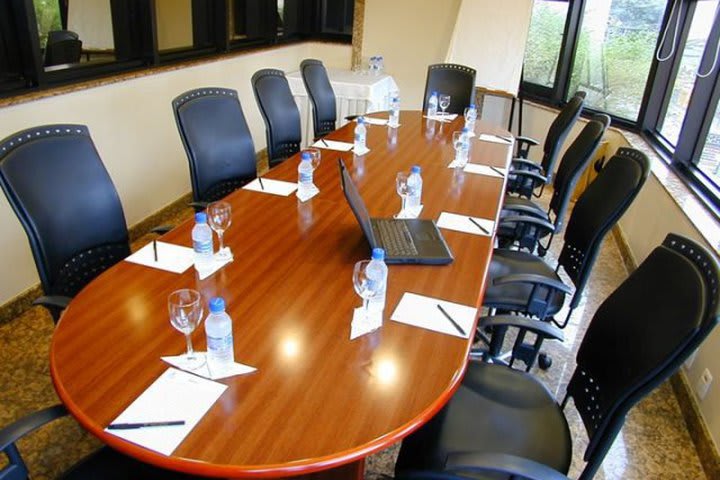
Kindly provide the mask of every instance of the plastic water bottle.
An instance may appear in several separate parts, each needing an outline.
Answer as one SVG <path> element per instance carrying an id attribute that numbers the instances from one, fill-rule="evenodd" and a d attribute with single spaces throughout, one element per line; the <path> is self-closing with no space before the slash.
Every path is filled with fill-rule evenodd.
<path id="1" fill-rule="evenodd" d="M 385 308 L 387 284 L 388 272 L 388 268 L 384 261 L 385 253 L 382 248 L 373 248 L 371 260 L 367 267 L 367 278 L 372 282 L 373 286 L 378 288 L 377 293 L 370 299 L 368 307 L 371 312 L 382 312 Z"/>
<path id="2" fill-rule="evenodd" d="M 416 165 L 411 168 L 411 173 L 408 177 L 407 183 L 408 185 L 408 194 L 406 202 L 406 206 L 412 214 L 417 211 L 421 205 L 422 185 L 421 168 Z"/>
<path id="3" fill-rule="evenodd" d="M 303 152 L 301 155 L 301 160 L 298 166 L 298 193 L 301 197 L 304 193 L 308 195 L 313 191 L 313 167 L 311 161 L 311 156 L 309 152 Z"/>
<path id="4" fill-rule="evenodd" d="M 364 151 L 367 147 L 366 146 L 366 141 L 367 129 L 366 129 L 364 117 L 361 116 L 357 118 L 357 123 L 354 132 L 354 149 L 356 153 Z"/>
<path id="5" fill-rule="evenodd" d="M 192 238 L 194 254 L 194 265 L 196 270 L 201 274 L 211 270 L 213 266 L 213 236 L 211 228 L 207 223 L 207 216 L 205 212 L 199 212 L 194 215 L 196 223 L 192 230 Z"/>
<path id="6" fill-rule="evenodd" d="M 471 103 L 465 113 L 465 127 L 469 129 L 470 131 L 474 131 L 475 125 L 477 118 L 477 110 L 475 104 Z"/>
<path id="7" fill-rule="evenodd" d="M 224 369 L 229 366 L 234 362 L 234 354 L 232 321 L 225 309 L 225 302 L 223 298 L 219 297 L 213 297 L 209 303 L 209 308 L 210 312 L 205 321 L 205 328 L 207 344 L 207 360 L 209 369 L 213 374 Z"/>
<path id="8" fill-rule="evenodd" d="M 460 153 L 460 158 L 463 164 L 467 163 L 469 159 L 470 139 L 469 131 L 471 130 L 467 127 L 463 127 L 460 139 L 461 146 Z"/>
<path id="9" fill-rule="evenodd" d="M 438 103 L 438 96 L 436 91 L 432 91 L 431 95 L 428 101 L 427 112 L 427 117 L 433 117 L 437 115 Z"/>
<path id="10" fill-rule="evenodd" d="M 390 106 L 390 112 L 388 124 L 392 127 L 396 127 L 399 125 L 400 107 L 400 101 L 398 95 L 394 95 L 391 99 Z"/>

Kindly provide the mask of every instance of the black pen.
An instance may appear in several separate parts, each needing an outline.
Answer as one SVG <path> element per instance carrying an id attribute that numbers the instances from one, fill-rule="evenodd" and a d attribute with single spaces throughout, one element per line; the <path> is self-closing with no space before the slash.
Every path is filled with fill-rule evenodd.
<path id="1" fill-rule="evenodd" d="M 120 423 L 112 424 L 108 425 L 107 430 L 121 430 L 136 429 L 150 427 L 173 426 L 178 426 L 185 425 L 186 422 L 183 420 L 177 420 L 175 421 L 164 421 L 152 422 L 130 423 Z"/>
<path id="2" fill-rule="evenodd" d="M 504 177 L 504 173 L 500 170 L 492 166 L 489 166 L 489 168 L 503 177 Z"/>
<path id="3" fill-rule="evenodd" d="M 258 179 L 261 189 L 264 190 L 264 185 L 261 177 L 258 177 Z"/>
<path id="4" fill-rule="evenodd" d="M 495 134 L 495 137 L 499 138 L 506 141 L 506 142 L 511 143 L 513 138 Z"/>
<path id="5" fill-rule="evenodd" d="M 329 148 L 329 146 L 326 141 L 322 138 L 320 140 L 324 146 Z"/>
<path id="6" fill-rule="evenodd" d="M 158 262 L 158 256 L 157 245 L 157 241 L 155 240 L 153 240 L 153 244 L 154 260 L 156 262 Z"/>
<path id="7" fill-rule="evenodd" d="M 474 218 L 470 217 L 468 217 L 469 220 L 483 232 L 488 235 L 490 235 L 490 232 L 478 223 Z"/>
<path id="8" fill-rule="evenodd" d="M 437 307 L 441 312 L 452 324 L 461 335 L 466 336 L 465 332 L 459 325 L 446 311 L 440 304 L 436 304 Z"/>

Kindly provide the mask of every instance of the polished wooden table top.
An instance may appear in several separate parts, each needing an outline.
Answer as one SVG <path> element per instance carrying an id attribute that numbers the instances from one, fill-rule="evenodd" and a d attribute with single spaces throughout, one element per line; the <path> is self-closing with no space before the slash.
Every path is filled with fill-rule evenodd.
<path id="1" fill-rule="evenodd" d="M 368 125 L 368 154 L 363 157 L 325 150 L 314 180 L 322 193 L 303 204 L 295 196 L 283 197 L 240 190 L 227 197 L 233 208 L 232 224 L 225 236 L 234 253 L 235 261 L 202 282 L 192 268 L 179 275 L 122 261 L 95 280 L 74 299 L 54 332 L 51 353 L 51 373 L 58 395 L 82 425 L 109 446 L 150 463 L 196 474 L 224 477 L 276 477 L 321 470 L 354 462 L 401 439 L 429 419 L 448 400 L 464 373 L 470 341 L 390 321 L 390 316 L 404 292 L 412 292 L 469 305 L 480 305 L 492 244 L 491 238 L 442 230 L 456 261 L 446 266 L 390 265 L 384 325 L 379 331 L 350 342 L 349 337 L 352 310 L 362 304 L 352 288 L 353 263 L 369 257 L 369 248 L 340 188 L 337 158 L 343 157 L 373 217 L 391 216 L 399 210 L 400 200 L 395 191 L 395 174 L 421 164 L 424 182 L 422 218 L 438 219 L 441 210 L 496 219 L 504 185 L 502 179 L 462 173 L 446 167 L 453 157 L 452 132 L 461 129 L 462 116 L 450 124 L 429 123 L 417 112 L 402 112 L 400 129 Z M 105 433 L 104 428 L 169 367 L 159 357 L 184 353 L 185 339 L 169 323 L 166 302 L 169 294 L 180 287 L 200 290 L 205 301 L 214 296 L 224 296 L 234 323 L 235 361 L 258 367 L 258 372 L 219 381 L 230 386 L 169 458 Z M 511 155 L 511 146 L 473 141 L 471 162 L 506 167 Z M 297 181 L 297 155 L 266 174 L 267 178 Z M 191 220 L 164 236 L 163 241 L 190 246 Z M 329 139 L 352 141 L 354 122 L 329 135 Z M 202 325 L 192 336 L 197 350 L 206 349 Z M 476 132 L 508 133 L 478 121 Z"/>

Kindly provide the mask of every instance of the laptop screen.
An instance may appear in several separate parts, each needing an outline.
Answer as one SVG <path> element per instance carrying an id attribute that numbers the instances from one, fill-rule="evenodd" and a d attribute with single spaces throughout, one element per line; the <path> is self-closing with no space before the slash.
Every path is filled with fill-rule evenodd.
<path id="1" fill-rule="evenodd" d="M 362 198 L 352 180 L 342 159 L 338 159 L 338 162 L 340 170 L 341 184 L 345 197 L 353 212 L 371 248 L 375 248 L 377 245 L 373 232 L 369 214 Z"/>

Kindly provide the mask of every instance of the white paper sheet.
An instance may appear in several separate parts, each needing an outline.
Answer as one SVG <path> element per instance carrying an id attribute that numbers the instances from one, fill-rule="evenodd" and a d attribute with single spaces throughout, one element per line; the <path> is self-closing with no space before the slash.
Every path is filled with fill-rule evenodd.
<path id="1" fill-rule="evenodd" d="M 300 190 L 297 191 L 296 195 L 298 199 L 302 202 L 304 202 L 312 198 L 320 193 L 320 192 L 317 188 L 312 191 L 308 192 L 306 192 L 301 195 Z"/>
<path id="2" fill-rule="evenodd" d="M 365 155 L 371 151 L 369 148 L 365 147 L 364 149 L 356 148 L 353 149 L 353 153 L 358 156 L 362 156 Z"/>
<path id="3" fill-rule="evenodd" d="M 401 216 L 398 212 L 398 215 L 394 218 L 401 219 L 414 219 L 418 218 L 423 209 L 424 205 L 420 205 L 417 207 L 407 207 Z"/>
<path id="4" fill-rule="evenodd" d="M 234 260 L 234 258 L 231 253 L 229 258 L 224 259 L 220 258 L 216 253 L 214 256 L 214 261 L 212 269 L 207 270 L 202 272 L 203 273 L 198 272 L 199 279 L 203 280 L 207 278 Z M 229 247 L 225 247 L 225 248 L 229 250 Z"/>
<path id="5" fill-rule="evenodd" d="M 498 178 L 503 179 L 507 171 L 503 168 L 497 167 L 492 167 L 485 165 L 474 164 L 469 162 L 464 169 L 465 172 L 473 174 L 478 174 Z"/>
<path id="6" fill-rule="evenodd" d="M 382 326 L 383 315 L 383 311 L 370 311 L 368 321 L 364 319 L 364 307 L 359 307 L 354 309 L 351 325 L 350 341 L 351 340 L 372 332 L 376 330 Z"/>
<path id="7" fill-rule="evenodd" d="M 503 144 L 505 145 L 509 145 L 513 143 L 513 141 L 495 135 L 487 134 L 482 133 L 476 138 L 480 141 Z"/>
<path id="8" fill-rule="evenodd" d="M 412 293 L 405 292 L 390 319 L 394 321 L 458 337 L 467 339 L 471 333 L 477 310 L 473 307 Z M 445 311 L 458 325 L 464 333 L 463 335 L 442 312 L 438 307 L 439 304 Z"/>
<path id="9" fill-rule="evenodd" d="M 336 141 L 326 139 L 322 139 L 315 142 L 312 146 L 318 148 L 338 151 L 345 152 L 349 151 L 355 146 L 351 143 Z"/>
<path id="10" fill-rule="evenodd" d="M 440 228 L 448 229 L 477 235 L 490 236 L 494 229 L 494 221 L 477 217 L 472 217 L 446 212 L 442 212 L 436 224 Z M 485 232 L 469 219 L 471 218 L 487 231 Z"/>
<path id="11" fill-rule="evenodd" d="M 382 126 L 384 126 L 388 124 L 388 119 L 382 119 L 370 117 L 363 117 L 366 124 Z M 357 123 L 357 118 L 356 121 Z"/>
<path id="12" fill-rule="evenodd" d="M 104 430 L 109 433 L 141 446 L 169 456 L 190 432 L 227 388 L 225 385 L 190 374 L 170 367 L 111 423 L 131 423 L 184 420 L 186 425 L 174 426 L 161 426 L 124 430 Z"/>
<path id="13" fill-rule="evenodd" d="M 194 369 L 189 369 L 184 361 L 184 355 L 170 356 L 161 357 L 162 360 L 175 367 L 203 377 L 212 380 L 216 380 L 226 378 L 233 376 L 251 373 L 258 370 L 254 367 L 235 362 L 222 370 L 211 370 L 207 362 L 198 368 Z M 207 355 L 203 352 L 196 352 L 197 355 L 204 357 Z"/>
<path id="14" fill-rule="evenodd" d="M 455 114 L 448 114 L 444 115 L 438 114 L 437 115 L 431 116 L 424 115 L 423 118 L 436 121 L 447 123 L 451 122 L 459 115 Z"/>
<path id="15" fill-rule="evenodd" d="M 194 264 L 194 256 L 192 248 L 157 241 L 158 261 L 155 262 L 152 242 L 126 258 L 125 260 L 129 262 L 176 273 L 182 273 Z"/>
<path id="16" fill-rule="evenodd" d="M 258 192 L 282 196 L 288 196 L 297 189 L 297 183 L 283 181 L 263 178 L 261 187 L 259 180 L 257 178 L 244 186 L 243 189 Z"/>

